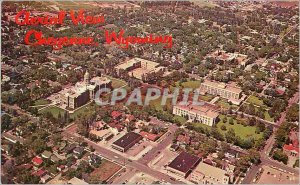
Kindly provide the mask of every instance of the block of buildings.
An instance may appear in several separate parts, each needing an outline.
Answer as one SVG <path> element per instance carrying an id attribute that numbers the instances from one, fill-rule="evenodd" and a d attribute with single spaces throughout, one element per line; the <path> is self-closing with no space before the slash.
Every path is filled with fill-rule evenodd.
<path id="1" fill-rule="evenodd" d="M 199 157 L 192 155 L 186 152 L 181 152 L 167 167 L 168 172 L 170 172 L 175 174 L 178 176 L 186 178 L 199 163 L 201 160 Z"/>
<path id="2" fill-rule="evenodd" d="M 59 92 L 60 102 L 62 108 L 67 109 L 75 109 L 85 104 L 91 100 L 94 100 L 96 92 L 101 88 L 111 88 L 111 80 L 105 77 L 95 77 L 90 80 L 90 76 L 88 72 L 86 72 L 84 76 L 84 81 L 80 82 L 77 82 L 74 86 L 67 88 L 66 88 Z"/>
<path id="3" fill-rule="evenodd" d="M 126 151 L 137 143 L 142 139 L 142 137 L 141 135 L 134 132 L 129 132 L 114 142 L 113 141 L 112 148 L 113 148 L 117 150 L 122 152 L 126 152 Z"/>
<path id="4" fill-rule="evenodd" d="M 199 164 L 191 174 L 188 178 L 191 182 L 198 184 L 229 184 L 230 178 L 230 177 L 227 173 L 227 171 L 213 166 L 205 163 L 204 162 L 200 162 Z"/>
<path id="5" fill-rule="evenodd" d="M 150 73 L 155 72 L 163 71 L 166 69 L 163 67 L 159 66 L 160 64 L 155 62 L 139 58 L 134 58 L 132 59 L 127 61 L 115 67 L 117 71 L 118 74 L 120 74 L 122 70 L 123 71 L 128 72 L 129 76 L 132 76 L 138 79 L 142 80 L 142 77 L 145 76 Z"/>
<path id="6" fill-rule="evenodd" d="M 184 117 L 188 117 L 189 120 L 195 121 L 211 126 L 215 124 L 217 119 L 219 115 L 219 113 L 214 110 L 209 108 L 209 107 L 194 105 L 188 104 L 190 105 L 177 105 L 173 106 L 173 114 L 176 115 Z"/>
<path id="7" fill-rule="evenodd" d="M 226 99 L 234 104 L 240 104 L 242 100 L 240 99 L 242 94 L 242 89 L 234 85 L 230 84 L 226 84 L 221 82 L 217 82 L 208 80 L 205 80 L 200 86 L 200 93 L 203 94 L 207 93 L 212 95 L 219 96 Z"/>

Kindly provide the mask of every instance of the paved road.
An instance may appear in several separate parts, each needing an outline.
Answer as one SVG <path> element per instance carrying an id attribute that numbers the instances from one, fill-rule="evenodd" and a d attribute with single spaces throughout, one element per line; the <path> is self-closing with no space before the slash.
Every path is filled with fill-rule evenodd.
<path id="1" fill-rule="evenodd" d="M 142 158 L 138 160 L 139 162 L 143 164 L 147 164 L 151 161 L 158 155 L 159 155 L 160 151 L 161 151 L 167 148 L 167 146 L 171 144 L 172 143 L 175 132 L 178 128 L 176 125 L 170 125 L 168 128 L 168 132 L 163 136 L 161 137 L 164 137 L 162 141 L 158 143 L 158 145 L 152 149 Z M 162 121 L 158 120 L 155 118 L 151 118 L 152 123 L 153 122 L 155 122 L 158 124 L 164 124 Z"/>
<path id="2" fill-rule="evenodd" d="M 102 147 L 95 143 L 85 138 L 84 137 L 85 142 L 87 142 L 89 146 L 92 146 L 95 150 L 96 152 L 100 154 L 104 157 L 109 159 L 123 166 L 126 166 L 137 169 L 137 170 L 145 173 L 150 175 L 159 180 L 162 181 L 168 182 L 174 184 L 182 184 L 182 182 L 175 180 L 171 180 L 171 177 L 165 174 L 158 171 L 152 169 L 148 166 L 138 161 L 134 161 L 130 160 L 119 154 L 107 149 Z M 70 127 L 64 131 L 65 136 L 70 137 L 74 137 L 74 138 L 78 137 L 74 131 L 74 126 Z M 71 131 L 68 130 L 70 129 Z"/>

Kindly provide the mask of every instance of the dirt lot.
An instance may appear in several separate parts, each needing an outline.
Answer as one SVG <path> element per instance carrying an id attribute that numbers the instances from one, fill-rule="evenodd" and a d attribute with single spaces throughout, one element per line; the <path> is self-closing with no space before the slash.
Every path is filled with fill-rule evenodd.
<path id="1" fill-rule="evenodd" d="M 112 162 L 105 160 L 103 160 L 99 168 L 95 169 L 91 174 L 91 176 L 97 177 L 99 180 L 103 182 L 106 181 L 117 172 L 121 169 L 121 166 L 118 165 Z"/>
<path id="2" fill-rule="evenodd" d="M 263 166 L 263 171 L 261 175 L 261 176 L 257 182 L 257 184 L 299 184 L 299 177 L 292 175 L 288 173 L 286 173 L 270 167 L 268 166 Z"/>

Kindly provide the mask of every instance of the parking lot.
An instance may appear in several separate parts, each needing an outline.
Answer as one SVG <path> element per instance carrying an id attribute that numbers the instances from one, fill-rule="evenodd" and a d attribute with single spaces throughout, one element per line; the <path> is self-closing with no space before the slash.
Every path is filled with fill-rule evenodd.
<path id="1" fill-rule="evenodd" d="M 260 177 L 256 183 L 259 184 L 299 184 L 299 177 L 296 176 L 273 168 L 269 166 L 263 166 L 262 168 L 263 170 L 260 176 Z"/>

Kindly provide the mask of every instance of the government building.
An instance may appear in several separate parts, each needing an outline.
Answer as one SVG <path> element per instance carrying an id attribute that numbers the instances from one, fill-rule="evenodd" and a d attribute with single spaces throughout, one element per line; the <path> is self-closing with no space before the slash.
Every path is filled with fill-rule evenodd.
<path id="1" fill-rule="evenodd" d="M 68 109 L 75 109 L 89 102 L 90 101 L 95 99 L 95 95 L 97 91 L 101 88 L 111 88 L 111 80 L 105 77 L 95 77 L 90 80 L 90 76 L 87 70 L 84 76 L 84 80 L 81 82 L 77 82 L 74 86 L 66 88 L 59 92 L 59 96 L 60 100 L 59 103 L 61 108 Z"/>
<path id="2" fill-rule="evenodd" d="M 173 106 L 173 114 L 176 115 L 183 117 L 186 117 L 190 120 L 197 122 L 202 123 L 209 126 L 213 126 L 216 122 L 217 119 L 219 115 L 219 113 L 207 107 L 203 106 L 190 105 L 184 106 L 180 105 L 177 105 Z"/>
<path id="3" fill-rule="evenodd" d="M 162 71 L 163 73 L 165 70 L 165 68 L 161 66 L 159 66 L 160 64 L 155 62 L 139 58 L 133 58 L 115 67 L 115 68 L 117 71 L 118 75 L 123 71 L 127 72 L 129 76 L 135 77 L 136 78 L 140 80 L 142 80 L 143 76 L 146 77 L 149 73 L 158 72 Z"/>
<path id="4" fill-rule="evenodd" d="M 242 92 L 241 88 L 231 84 L 227 84 L 219 82 L 209 81 L 211 80 L 205 80 L 200 86 L 200 90 L 201 94 L 203 94 L 207 93 L 212 95 L 219 96 L 226 99 L 234 104 L 240 104 L 241 100 L 241 96 Z"/>

